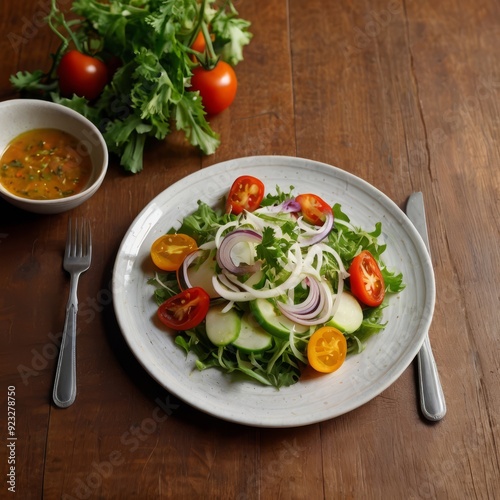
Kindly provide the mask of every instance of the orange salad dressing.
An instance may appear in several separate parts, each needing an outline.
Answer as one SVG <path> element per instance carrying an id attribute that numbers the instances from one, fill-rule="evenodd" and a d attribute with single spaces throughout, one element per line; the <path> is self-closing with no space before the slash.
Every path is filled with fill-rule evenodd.
<path id="1" fill-rule="evenodd" d="M 85 188 L 90 178 L 92 170 L 92 163 L 89 154 L 82 148 L 78 139 L 63 131 L 55 129 L 34 129 L 18 136 L 10 142 L 0 158 L 0 183 L 9 191 L 15 195 L 25 198 L 40 200 L 58 199 L 73 195 Z"/>

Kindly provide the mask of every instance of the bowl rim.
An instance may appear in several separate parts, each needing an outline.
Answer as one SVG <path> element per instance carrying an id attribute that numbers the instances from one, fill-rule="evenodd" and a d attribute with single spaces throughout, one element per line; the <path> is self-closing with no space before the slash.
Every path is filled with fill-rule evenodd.
<path id="1" fill-rule="evenodd" d="M 15 98 L 0 102 L 0 113 L 3 108 L 22 106 L 29 108 L 34 106 L 40 109 L 47 108 L 51 108 L 74 120 L 78 121 L 90 129 L 98 140 L 97 146 L 102 150 L 102 164 L 98 165 L 92 164 L 93 171 L 99 171 L 98 175 L 81 191 L 72 195 L 62 198 L 43 200 L 37 200 L 16 195 L 5 188 L 0 181 L 0 195 L 5 199 L 11 199 L 17 203 L 33 206 L 65 204 L 69 202 L 77 201 L 87 196 L 97 190 L 102 183 L 107 172 L 109 160 L 109 154 L 107 146 L 103 136 L 98 127 L 82 114 L 62 104 L 52 102 L 38 99 L 29 99 Z M 18 136 L 17 135 L 11 138 L 8 142 L 9 143 Z M 0 152 L 0 158 L 5 150 L 5 149 Z M 32 128 L 25 131 L 35 130 Z M 61 128 L 58 130 L 65 130 Z"/>

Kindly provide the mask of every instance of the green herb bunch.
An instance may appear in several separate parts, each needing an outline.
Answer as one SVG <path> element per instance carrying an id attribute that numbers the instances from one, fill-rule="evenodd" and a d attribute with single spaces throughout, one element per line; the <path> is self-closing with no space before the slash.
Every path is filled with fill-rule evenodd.
<path id="1" fill-rule="evenodd" d="M 190 91 L 190 80 L 193 68 L 201 62 L 208 66 L 220 58 L 234 66 L 243 59 L 243 47 L 250 42 L 249 22 L 240 18 L 230 0 L 218 5 L 217 0 L 75 0 L 67 14 L 58 9 L 56 0 L 52 0 L 51 9 L 46 21 L 61 40 L 59 50 L 52 56 L 52 66 L 49 71 L 19 72 L 11 77 L 11 84 L 23 94 L 54 101 L 76 110 L 89 119 L 102 131 L 110 151 L 118 155 L 121 165 L 128 171 L 135 173 L 142 170 L 144 145 L 148 138 L 164 139 L 173 127 L 184 132 L 188 141 L 206 154 L 213 154 L 220 143 L 219 136 L 208 123 L 199 92 Z M 57 67 L 69 47 L 106 62 L 119 61 L 118 67 L 98 97 L 92 101 L 76 95 L 68 97 L 59 91 Z M 208 35 L 206 53 L 198 53 L 190 47 L 200 31 Z"/>

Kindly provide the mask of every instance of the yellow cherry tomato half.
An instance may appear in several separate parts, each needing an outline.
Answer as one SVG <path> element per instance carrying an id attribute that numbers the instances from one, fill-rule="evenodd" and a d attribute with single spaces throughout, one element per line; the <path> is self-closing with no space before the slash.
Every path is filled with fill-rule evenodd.
<path id="1" fill-rule="evenodd" d="M 347 351 L 347 343 L 345 337 L 340 330 L 333 327 L 329 327 L 325 326 L 314 332 L 309 341 L 307 349 L 307 355 L 309 364 L 317 371 L 323 373 L 331 373 L 339 369 L 345 360 Z"/>
<path id="2" fill-rule="evenodd" d="M 167 271 L 175 271 L 179 269 L 187 255 L 197 250 L 197 244 L 195 240 L 189 236 L 184 234 L 168 234 L 160 237 L 151 245 L 151 257 L 155 265 L 161 269 Z"/>

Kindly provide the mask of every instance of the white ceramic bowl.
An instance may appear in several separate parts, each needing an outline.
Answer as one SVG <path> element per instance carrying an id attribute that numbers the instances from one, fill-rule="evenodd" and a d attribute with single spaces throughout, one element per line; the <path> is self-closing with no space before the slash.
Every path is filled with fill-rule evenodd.
<path id="1" fill-rule="evenodd" d="M 35 213 L 48 214 L 59 213 L 70 210 L 80 205 L 91 197 L 101 185 L 106 173 L 108 164 L 108 151 L 103 137 L 95 125 L 82 115 L 77 112 L 62 105 L 46 101 L 27 99 L 14 99 L 0 103 L 0 154 L 2 154 L 10 142 L 19 135 L 30 130 L 44 128 L 50 128 L 62 130 L 74 136 L 79 139 L 91 158 L 93 167 L 92 173 L 87 185 L 81 192 L 65 198 L 49 200 L 35 200 L 19 197 L 10 192 L 0 184 L 0 196 L 16 207 Z"/>

